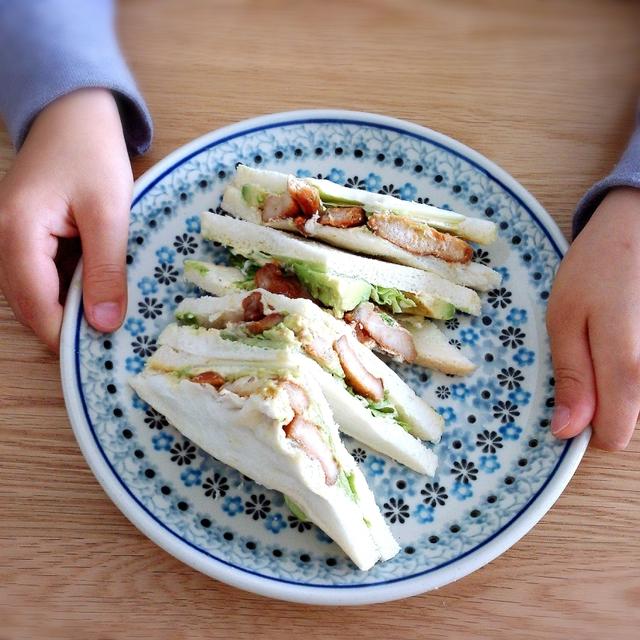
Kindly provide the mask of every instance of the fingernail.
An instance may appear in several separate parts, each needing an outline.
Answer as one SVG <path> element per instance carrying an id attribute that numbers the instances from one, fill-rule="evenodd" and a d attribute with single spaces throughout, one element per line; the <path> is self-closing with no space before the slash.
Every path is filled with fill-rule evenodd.
<path id="1" fill-rule="evenodd" d="M 571 414 L 568 407 L 561 405 L 557 405 L 554 409 L 551 424 L 551 430 L 553 434 L 557 436 L 569 426 Z"/>
<path id="2" fill-rule="evenodd" d="M 94 306 L 91 314 L 94 322 L 102 327 L 109 328 L 117 326 L 120 320 L 121 314 L 120 306 L 118 303 L 108 302 L 102 302 L 104 303 L 99 303 Z"/>

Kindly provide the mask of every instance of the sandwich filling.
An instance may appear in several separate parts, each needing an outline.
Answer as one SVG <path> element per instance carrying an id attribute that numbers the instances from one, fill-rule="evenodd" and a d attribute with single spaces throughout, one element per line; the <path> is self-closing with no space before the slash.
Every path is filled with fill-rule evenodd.
<path id="1" fill-rule="evenodd" d="M 188 326 L 219 329 L 221 338 L 261 347 L 278 349 L 299 344 L 304 352 L 335 378 L 376 417 L 392 420 L 410 433 L 411 428 L 385 391 L 383 380 L 370 372 L 349 343 L 346 334 L 333 340 L 326 327 L 293 313 L 280 313 L 265 307 L 260 292 L 254 291 L 242 300 L 242 311 L 226 311 L 209 321 L 201 321 L 192 313 L 179 313 L 175 315 L 179 324 Z M 381 323 L 369 319 L 374 306 L 367 303 L 372 309 L 362 311 L 375 334 L 379 334 L 382 329 Z M 386 337 L 388 348 L 406 348 L 406 344 L 400 347 L 401 340 Z M 292 425 L 292 434 L 305 429 L 303 424 Z M 405 328 L 388 327 L 390 331 L 407 332 Z"/>
<path id="2" fill-rule="evenodd" d="M 471 246 L 463 239 L 437 229 L 438 220 L 431 220 L 431 225 L 422 217 L 413 217 L 405 211 L 381 208 L 368 202 L 365 197 L 359 198 L 353 193 L 349 199 L 341 196 L 338 189 L 334 190 L 330 182 L 322 181 L 322 188 L 289 174 L 287 182 L 287 191 L 273 194 L 260 185 L 244 184 L 240 191 L 245 202 L 259 211 L 263 222 L 268 225 L 281 220 L 291 219 L 300 233 L 310 236 L 314 224 L 344 229 L 358 227 L 365 227 L 372 233 L 418 256 L 433 256 L 449 262 L 468 264 L 474 255 Z M 456 214 L 452 214 L 443 226 L 450 230 Z M 440 214 L 447 216 L 446 211 Z"/>

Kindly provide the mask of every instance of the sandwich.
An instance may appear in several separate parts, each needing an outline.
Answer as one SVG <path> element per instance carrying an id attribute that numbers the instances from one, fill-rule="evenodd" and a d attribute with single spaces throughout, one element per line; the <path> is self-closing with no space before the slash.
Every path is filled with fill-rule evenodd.
<path id="1" fill-rule="evenodd" d="M 224 192 L 222 208 L 234 216 L 253 223 L 301 234 L 353 252 L 369 255 L 430 272 L 458 284 L 484 291 L 500 285 L 500 275 L 486 266 L 472 262 L 473 250 L 468 241 L 487 245 L 496 239 L 496 225 L 490 221 L 477 219 L 422 203 L 404 201 L 395 197 L 342 186 L 327 180 L 305 178 L 238 165 L 234 179 Z"/>
<path id="2" fill-rule="evenodd" d="M 141 398 L 159 412 L 186 437 L 214 457 L 268 488 L 281 492 L 297 516 L 315 523 L 340 546 L 361 570 L 369 570 L 377 561 L 392 558 L 399 548 L 383 518 L 362 473 L 341 442 L 330 408 L 306 368 L 307 360 L 290 351 L 279 349 L 257 349 L 227 342 L 228 347 L 204 355 L 178 350 L 164 343 L 150 359 L 142 373 L 131 379 L 131 385 Z M 196 330 L 191 338 L 195 344 L 201 341 Z"/>
<path id="3" fill-rule="evenodd" d="M 458 285 L 437 275 L 417 269 L 348 253 L 313 241 L 299 238 L 282 231 L 211 212 L 205 212 L 200 215 L 203 238 L 226 245 L 234 256 L 234 266 L 240 266 L 245 273 L 248 287 L 251 279 L 262 288 L 294 297 L 310 297 L 331 310 L 339 317 L 354 309 L 362 302 L 370 300 L 392 313 L 404 313 L 439 319 L 450 319 L 457 309 L 473 315 L 480 315 L 480 299 L 474 290 Z"/>
<path id="4" fill-rule="evenodd" d="M 359 303 L 353 310 L 343 314 L 342 320 L 350 324 L 361 343 L 399 362 L 419 365 L 454 375 L 467 375 L 475 371 L 475 365 L 454 346 L 450 344 L 446 337 L 435 324 L 426 318 L 416 315 L 405 314 L 393 315 L 367 300 Z M 255 290 L 262 286 L 263 295 L 275 290 L 280 306 L 285 304 L 282 298 L 294 300 L 306 310 L 312 308 L 324 317 L 332 316 L 310 301 L 310 294 L 292 274 L 280 273 L 276 279 L 269 274 L 269 270 L 275 271 L 275 267 L 267 265 L 261 269 L 245 268 L 246 261 L 241 258 L 242 266 L 235 267 L 192 260 L 184 260 L 184 278 L 202 290 L 215 296 L 224 296 L 230 293 Z M 333 316 L 334 325 L 340 322 Z"/>
<path id="5" fill-rule="evenodd" d="M 439 442 L 442 432 L 444 419 L 424 401 L 391 369 L 356 339 L 354 332 L 349 326 L 322 310 L 309 300 L 294 299 L 260 290 L 243 292 L 217 298 L 207 297 L 182 300 L 176 312 L 177 325 L 170 325 L 160 337 L 160 343 L 185 352 L 208 356 L 233 347 L 235 342 L 245 350 L 288 349 L 303 354 L 310 360 L 308 368 L 320 390 L 329 402 L 341 431 L 373 449 L 389 456 L 419 473 L 431 475 L 435 473 L 437 458 L 421 441 Z"/>

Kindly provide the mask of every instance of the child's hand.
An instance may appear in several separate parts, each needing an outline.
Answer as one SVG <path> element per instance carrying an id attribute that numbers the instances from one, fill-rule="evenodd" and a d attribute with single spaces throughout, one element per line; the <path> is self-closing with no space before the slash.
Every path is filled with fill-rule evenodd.
<path id="1" fill-rule="evenodd" d="M 594 429 L 593 443 L 608 450 L 619 450 L 626 447 L 633 433 L 640 410 L 640 190 L 621 188 L 609 192 L 587 225 L 570 248 L 560 267 L 549 303 L 547 321 L 550 337 L 556 384 L 556 401 L 551 430 L 561 439 L 578 435 L 591 421 Z"/>
<path id="2" fill-rule="evenodd" d="M 63 308 L 59 301 L 61 289 L 56 263 L 59 239 L 80 236 L 84 257 L 83 281 L 84 307 L 88 321 L 99 331 L 113 331 L 121 324 L 126 304 L 126 269 L 125 260 L 129 210 L 132 190 L 132 174 L 117 107 L 113 96 L 105 89 L 88 89 L 75 92 L 53 102 L 36 118 L 12 168 L 0 183 L 0 286 L 18 319 L 33 330 L 52 350 L 58 350 Z"/>

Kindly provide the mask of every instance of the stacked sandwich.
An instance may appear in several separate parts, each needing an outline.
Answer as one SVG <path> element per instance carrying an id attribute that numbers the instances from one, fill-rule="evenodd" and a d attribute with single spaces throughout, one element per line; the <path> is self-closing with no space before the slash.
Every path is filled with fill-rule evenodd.
<path id="1" fill-rule="evenodd" d="M 472 250 L 467 241 L 490 242 L 495 238 L 495 225 L 429 206 L 347 188 L 329 182 L 252 169 L 239 164 L 234 182 L 225 190 L 222 206 L 231 216 L 206 212 L 201 215 L 202 236 L 230 249 L 230 266 L 187 260 L 184 265 L 185 278 L 213 296 L 183 299 L 176 312 L 176 321 L 159 336 L 159 348 L 132 384 L 137 393 L 201 448 L 260 483 L 285 494 L 289 506 L 297 516 L 314 522 L 337 542 L 363 571 L 399 551 L 361 472 L 341 442 L 339 430 L 421 474 L 434 475 L 437 459 L 425 442 L 437 443 L 442 433 L 442 418 L 389 368 L 372 350 L 401 362 L 414 363 L 453 374 L 469 374 L 475 366 L 449 342 L 431 320 L 450 319 L 457 310 L 476 315 L 481 311 L 477 291 L 497 286 L 500 276 L 487 267 L 471 262 Z M 329 247 L 326 242 L 359 254 Z"/>

